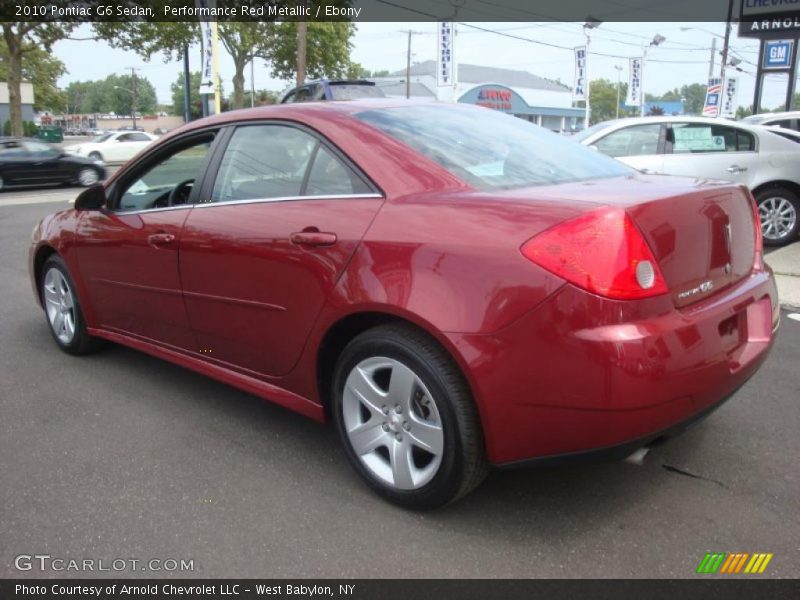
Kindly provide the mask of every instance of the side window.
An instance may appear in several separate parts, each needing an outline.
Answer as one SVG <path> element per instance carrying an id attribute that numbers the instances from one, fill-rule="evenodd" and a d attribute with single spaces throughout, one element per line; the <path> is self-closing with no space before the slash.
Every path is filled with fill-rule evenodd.
<path id="1" fill-rule="evenodd" d="M 47 144 L 31 141 L 26 141 L 25 144 L 28 154 L 37 157 L 48 157 L 56 155 L 57 151 Z"/>
<path id="2" fill-rule="evenodd" d="M 673 154 L 696 153 L 709 153 L 751 151 L 755 150 L 755 141 L 753 136 L 747 132 L 732 127 L 720 125 L 711 125 L 704 123 L 677 123 L 672 126 L 670 136 Z"/>
<path id="3" fill-rule="evenodd" d="M 223 156 L 212 193 L 211 202 L 217 202 L 299 196 L 308 164 L 317 142 L 312 136 L 296 128 L 279 125 L 254 125 L 238 127 L 232 136 Z"/>
<path id="4" fill-rule="evenodd" d="M 658 154 L 658 150 L 661 131 L 661 124 L 646 124 L 633 126 L 615 131 L 602 138 L 594 144 L 600 152 L 616 158 L 620 157 L 650 155 Z"/>
<path id="5" fill-rule="evenodd" d="M 770 126 L 775 126 L 790 129 L 794 129 L 793 124 L 793 120 L 789 119 L 784 120 L 772 121 L 766 124 Z"/>
<path id="6" fill-rule="evenodd" d="M 201 171 L 213 140 L 213 134 L 169 150 L 158 158 L 158 162 L 143 171 L 125 185 L 113 210 L 122 211 L 143 210 L 187 204 L 194 180 L 202 175 Z"/>
<path id="7" fill-rule="evenodd" d="M 130 133 L 125 136 L 127 141 L 134 142 L 144 141 L 146 142 L 151 140 L 146 134 L 142 133 Z"/>
<path id="8" fill-rule="evenodd" d="M 306 102 L 312 100 L 311 88 L 307 87 L 303 87 L 297 91 L 296 95 L 295 102 Z"/>
<path id="9" fill-rule="evenodd" d="M 287 94 L 282 102 L 283 103 L 294 103 L 296 100 L 296 93 L 297 92 L 293 91 L 288 94 Z"/>
<path id="10" fill-rule="evenodd" d="M 306 196 L 323 195 L 342 195 L 365 194 L 372 191 L 362 179 L 324 147 L 320 145 L 314 159 L 309 175 L 305 192 Z"/>
<path id="11" fill-rule="evenodd" d="M 9 158 L 16 158 L 21 157 L 25 155 L 25 151 L 19 142 L 15 140 L 11 140 L 13 141 L 6 142 L 0 146 L 0 159 Z"/>

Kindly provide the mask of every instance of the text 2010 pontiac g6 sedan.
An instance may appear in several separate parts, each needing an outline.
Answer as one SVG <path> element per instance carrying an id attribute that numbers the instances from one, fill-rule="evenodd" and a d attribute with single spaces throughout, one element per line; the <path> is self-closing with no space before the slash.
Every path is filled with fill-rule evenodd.
<path id="1" fill-rule="evenodd" d="M 214 377 L 316 419 L 333 419 L 348 457 L 361 477 L 382 496 L 407 507 L 431 508 L 461 497 L 480 483 L 489 466 L 597 456 L 620 457 L 680 429 L 715 408 L 758 370 L 771 347 L 779 316 L 773 275 L 763 263 L 760 231 L 752 197 L 743 186 L 644 174 L 528 123 L 485 109 L 456 105 L 402 103 L 385 100 L 275 106 L 234 112 L 195 122 L 162 138 L 104 184 L 83 192 L 73 208 L 45 218 L 34 231 L 29 263 L 33 285 L 57 344 L 72 355 L 90 351 L 101 338 L 121 343 Z"/>

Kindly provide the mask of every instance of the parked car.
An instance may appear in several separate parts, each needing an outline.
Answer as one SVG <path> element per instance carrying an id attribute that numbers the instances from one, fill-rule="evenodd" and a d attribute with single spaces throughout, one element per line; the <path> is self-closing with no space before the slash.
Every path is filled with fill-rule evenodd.
<path id="1" fill-rule="evenodd" d="M 759 369 L 772 345 L 780 317 L 775 282 L 763 259 L 755 205 L 745 186 L 705 180 L 649 176 L 515 117 L 468 105 L 385 101 L 281 105 L 229 112 L 193 122 L 160 139 L 102 185 L 83 191 L 72 208 L 45 218 L 34 231 L 29 260 L 31 280 L 57 346 L 69 354 L 84 354 L 109 339 L 208 375 L 316 419 L 334 421 L 348 460 L 367 484 L 384 497 L 405 507 L 432 508 L 461 497 L 480 483 L 489 466 L 621 457 L 673 434 L 717 408 Z"/>
<path id="2" fill-rule="evenodd" d="M 712 118 L 675 116 L 622 119 L 598 124 L 572 137 L 584 144 L 645 172 L 727 180 L 746 185 L 757 199 L 765 244 L 772 246 L 783 246 L 797 239 L 800 222 L 800 153 L 796 143 L 763 127 Z"/>
<path id="3" fill-rule="evenodd" d="M 31 139 L 8 137 L 0 137 L 0 192 L 9 186 L 63 183 L 77 183 L 84 186 L 90 186 L 105 178 L 106 170 L 101 162 L 86 158 L 68 155 L 47 143 Z"/>
<path id="4" fill-rule="evenodd" d="M 294 88 L 284 93 L 279 103 L 290 103 L 314 101 L 349 100 L 364 98 L 380 98 L 385 97 L 384 91 L 373 82 L 366 80 L 338 80 L 322 79 L 309 82 L 302 86 Z"/>
<path id="5" fill-rule="evenodd" d="M 74 154 L 110 163 L 115 163 L 127 161 L 159 137 L 145 132 L 131 131 L 114 131 L 102 134 L 89 142 L 69 147 L 67 151 Z"/>
<path id="6" fill-rule="evenodd" d="M 800 111 L 790 111 L 792 112 L 764 113 L 753 115 L 743 118 L 740 122 L 747 125 L 753 125 L 772 126 L 779 127 L 796 131 L 800 131 Z"/>

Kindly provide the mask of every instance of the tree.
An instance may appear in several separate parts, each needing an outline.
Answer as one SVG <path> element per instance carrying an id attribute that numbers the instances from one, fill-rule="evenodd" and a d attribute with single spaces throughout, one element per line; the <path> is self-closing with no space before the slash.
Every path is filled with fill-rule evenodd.
<path id="1" fill-rule="evenodd" d="M 707 86 L 701 83 L 695 83 L 688 85 L 684 85 L 680 88 L 676 88 L 659 96 L 647 94 L 645 99 L 649 102 L 662 101 L 683 101 L 684 105 L 684 113 L 691 115 L 701 115 L 705 102 Z"/>
<path id="2" fill-rule="evenodd" d="M 651 106 L 647 114 L 647 116 L 662 116 L 664 115 L 664 111 L 663 107 L 659 106 Z"/>
<path id="3" fill-rule="evenodd" d="M 49 54 L 52 46 L 55 42 L 68 36 L 76 25 L 68 23 L 40 22 L 2 22 L 2 29 L 7 59 L 6 63 L 9 98 L 9 112 L 11 124 L 11 134 L 20 137 L 23 133 L 21 97 L 21 86 L 23 75 L 23 63 L 28 55 L 34 53 L 37 49 Z"/>
<path id="4" fill-rule="evenodd" d="M 254 106 L 261 106 L 275 104 L 279 101 L 279 93 L 269 90 L 261 89 L 263 90 L 256 90 L 255 97 Z M 245 107 L 250 107 L 251 103 L 250 98 L 251 94 L 248 90 L 244 95 L 244 103 Z"/>
<path id="5" fill-rule="evenodd" d="M 612 82 L 606 79 L 591 80 L 590 89 L 590 99 L 591 113 L 590 122 L 593 124 L 616 118 L 617 114 L 617 99 L 618 91 L 616 82 Z M 620 104 L 624 104 L 627 93 L 627 84 L 621 82 L 619 92 Z M 627 112 L 624 108 L 620 107 L 620 116 L 626 116 Z"/>
<path id="6" fill-rule="evenodd" d="M 359 63 L 353 63 L 353 67 L 357 69 L 357 75 L 354 76 L 354 78 L 370 78 L 387 77 L 391 75 L 391 71 L 384 69 L 371 71 L 362 67 Z"/>
<path id="7" fill-rule="evenodd" d="M 356 29 L 355 24 L 348 22 L 309 22 L 307 28 L 306 69 L 308 77 L 314 79 L 326 77 L 331 78 L 346 77 L 351 64 L 350 53 L 352 46 L 352 38 Z M 296 77 L 297 22 L 282 22 L 274 24 L 273 34 L 264 57 L 272 63 L 272 77 L 289 81 Z"/>
<path id="8" fill-rule="evenodd" d="M 191 118 L 195 119 L 202 116 L 202 101 L 199 90 L 201 79 L 201 71 L 191 72 L 190 79 L 190 110 Z M 183 73 L 179 73 L 177 78 L 171 85 L 171 92 L 172 102 L 170 110 L 173 115 L 180 116 L 184 116 L 184 80 Z"/>
<path id="9" fill-rule="evenodd" d="M 218 30 L 219 39 L 233 60 L 234 64 L 233 89 L 231 100 L 232 109 L 244 108 L 244 99 L 245 69 L 255 55 L 262 57 L 268 56 L 270 43 L 275 25 L 269 22 L 245 21 L 247 22 L 220 22 Z"/>
<path id="10" fill-rule="evenodd" d="M 34 109 L 38 111 L 45 110 L 56 111 L 64 109 L 65 97 L 57 86 L 57 79 L 67 71 L 64 64 L 54 56 L 39 48 L 34 48 L 24 54 L 21 74 L 22 80 L 32 82 L 34 91 Z M 5 45 L 0 45 L 0 81 L 8 81 L 8 52 Z"/>

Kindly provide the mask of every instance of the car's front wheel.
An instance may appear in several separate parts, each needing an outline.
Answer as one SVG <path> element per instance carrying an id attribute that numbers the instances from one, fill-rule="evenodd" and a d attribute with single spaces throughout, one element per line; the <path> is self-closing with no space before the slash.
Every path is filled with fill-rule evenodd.
<path id="1" fill-rule="evenodd" d="M 70 276 L 65 263 L 59 256 L 53 255 L 45 261 L 40 282 L 40 294 L 51 333 L 59 347 L 65 352 L 76 355 L 86 354 L 98 348 L 101 344 L 100 340 L 92 336 L 87 332 L 85 322 L 74 284 Z"/>
<path id="2" fill-rule="evenodd" d="M 97 160 L 99 161 L 103 160 L 102 156 L 99 152 L 95 151 L 89 153 L 88 157 L 93 160 Z"/>
<path id="3" fill-rule="evenodd" d="M 800 198 L 790 190 L 782 187 L 772 187 L 760 191 L 755 195 L 758 208 L 764 244 L 770 246 L 785 246 L 796 239 L 800 225 Z"/>
<path id="4" fill-rule="evenodd" d="M 478 416 L 470 391 L 455 363 L 433 339 L 411 326 L 394 324 L 374 328 L 356 337 L 344 350 L 338 362 L 334 382 L 334 419 L 347 456 L 357 471 L 369 486 L 385 498 L 406 508 L 429 509 L 446 504 L 468 493 L 482 481 L 487 472 L 482 433 Z"/>

